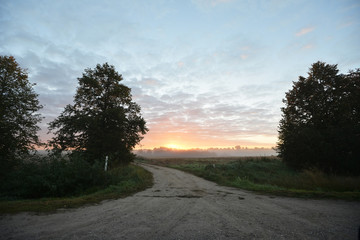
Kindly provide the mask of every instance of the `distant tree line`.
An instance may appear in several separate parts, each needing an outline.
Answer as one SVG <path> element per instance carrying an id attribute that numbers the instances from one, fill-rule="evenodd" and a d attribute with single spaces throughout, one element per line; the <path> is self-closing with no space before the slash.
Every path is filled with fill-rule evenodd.
<path id="1" fill-rule="evenodd" d="M 360 69 L 353 70 L 346 74 L 340 74 L 337 65 L 332 65 L 321 62 L 317 62 L 311 65 L 307 78 L 300 76 L 298 81 L 293 83 L 293 88 L 287 92 L 284 101 L 285 105 L 282 109 L 283 114 L 279 127 L 279 141 L 277 147 L 279 155 L 285 163 L 294 168 L 299 169 L 317 168 L 328 173 L 360 175 Z"/>

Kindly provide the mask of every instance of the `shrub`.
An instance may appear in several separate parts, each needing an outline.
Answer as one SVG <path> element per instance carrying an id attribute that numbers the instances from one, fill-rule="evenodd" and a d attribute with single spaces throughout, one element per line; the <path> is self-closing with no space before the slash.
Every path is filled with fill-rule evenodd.
<path id="1" fill-rule="evenodd" d="M 79 157 L 74 157 L 70 159 L 55 157 L 45 157 L 33 156 L 22 160 L 15 170 L 8 174 L 5 179 L 0 185 L 0 197 L 13 198 L 31 198 L 54 197 L 73 196 L 109 185 L 112 181 L 110 174 L 104 172 L 103 165 L 97 162 L 91 165 L 91 164 Z"/>

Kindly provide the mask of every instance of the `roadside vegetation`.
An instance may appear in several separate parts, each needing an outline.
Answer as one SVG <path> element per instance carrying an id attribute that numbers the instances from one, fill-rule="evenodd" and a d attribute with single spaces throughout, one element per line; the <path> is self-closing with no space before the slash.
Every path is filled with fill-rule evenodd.
<path id="1" fill-rule="evenodd" d="M 319 170 L 314 169 L 310 170 L 295 170 L 289 167 L 280 159 L 276 157 L 243 157 L 241 158 L 215 158 L 193 159 L 141 159 L 145 162 L 174 168 L 188 172 L 208 180 L 213 181 L 221 185 L 239 188 L 267 194 L 296 197 L 313 198 L 329 198 L 351 200 L 360 200 L 360 177 L 348 176 L 343 176 L 331 174 L 326 174 Z"/>
<path id="2" fill-rule="evenodd" d="M 72 208 L 84 205 L 97 203 L 107 199 L 116 199 L 124 197 L 152 186 L 153 182 L 152 174 L 144 169 L 138 166 L 130 164 L 117 167 L 105 172 L 102 164 L 98 163 L 91 165 L 80 158 L 75 159 L 55 158 L 32 156 L 32 159 L 28 159 L 20 164 L 18 169 L 7 176 L 6 181 L 3 181 L 0 186 L 0 214 L 23 212 L 21 211 L 40 212 L 49 212 L 54 211 L 60 208 Z"/>

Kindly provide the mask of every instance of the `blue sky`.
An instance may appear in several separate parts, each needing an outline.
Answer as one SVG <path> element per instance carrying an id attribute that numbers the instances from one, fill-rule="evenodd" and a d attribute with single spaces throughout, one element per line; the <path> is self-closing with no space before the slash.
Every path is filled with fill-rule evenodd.
<path id="1" fill-rule="evenodd" d="M 99 63 L 109 62 L 124 76 L 124 84 L 132 88 L 133 98 L 142 108 L 142 112 L 150 130 L 141 143 L 143 149 L 164 146 L 176 146 L 180 148 L 200 147 L 245 146 L 276 146 L 277 128 L 281 115 L 282 99 L 300 75 L 305 76 L 311 64 L 319 60 L 338 65 L 341 72 L 360 67 L 360 2 L 353 0 L 333 1 L 309 0 L 303 1 L 215 0 L 173 1 L 79 1 L 1 0 L 0 11 L 0 54 L 14 56 L 23 68 L 28 68 L 30 81 L 37 84 L 35 88 L 44 107 L 41 112 L 45 118 L 41 125 L 41 138 L 45 141 L 52 135 L 46 135 L 47 123 L 59 115 L 65 105 L 71 103 L 77 86 L 77 78 L 81 76 L 85 68 L 93 68 Z"/>

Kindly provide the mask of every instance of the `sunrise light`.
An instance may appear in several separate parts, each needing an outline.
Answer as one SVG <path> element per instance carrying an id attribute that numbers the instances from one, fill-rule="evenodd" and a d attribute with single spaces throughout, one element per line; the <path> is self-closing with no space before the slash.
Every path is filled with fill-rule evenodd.
<path id="1" fill-rule="evenodd" d="M 176 144 L 166 144 L 165 146 L 166 148 L 177 149 L 186 149 L 186 148 L 180 145 Z"/>

